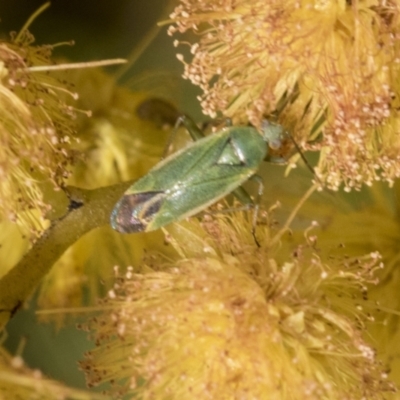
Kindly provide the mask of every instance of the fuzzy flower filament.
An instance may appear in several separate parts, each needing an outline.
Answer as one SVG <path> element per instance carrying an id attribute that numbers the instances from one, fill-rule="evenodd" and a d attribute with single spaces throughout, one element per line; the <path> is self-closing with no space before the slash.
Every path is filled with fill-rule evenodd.
<path id="1" fill-rule="evenodd" d="M 171 15 L 172 25 L 169 29 L 170 34 L 192 31 L 198 35 L 199 40 L 191 45 L 192 60 L 185 62 L 182 55 L 177 56 L 185 63 L 184 76 L 204 91 L 200 98 L 204 113 L 214 117 L 220 112 L 238 122 L 249 122 L 258 127 L 265 116 L 278 115 L 278 119 L 292 134 L 304 149 L 320 151 L 320 160 L 316 171 L 320 179 L 330 188 L 336 190 L 343 184 L 346 190 L 358 189 L 364 184 L 371 185 L 374 181 L 384 179 L 390 183 L 400 175 L 399 153 L 400 149 L 398 104 L 400 93 L 397 76 L 399 72 L 399 4 L 395 2 L 377 1 L 372 4 L 366 1 L 349 2 L 339 1 L 262 1 L 258 0 L 233 2 L 227 1 L 189 1 L 182 1 Z"/>
<path id="2" fill-rule="evenodd" d="M 32 229 L 38 228 L 38 222 L 50 208 L 43 200 L 43 184 L 52 183 L 53 187 L 58 188 L 68 175 L 68 167 L 72 158 L 70 147 L 74 130 L 75 110 L 65 102 L 66 93 L 72 94 L 58 80 L 44 72 L 29 72 L 29 65 L 52 65 L 50 46 L 32 47 L 33 37 L 26 31 L 17 42 L 4 43 L 0 44 L 0 102 L 1 106 L 0 121 L 0 178 L 0 215 L 4 219 L 18 222 Z"/>
<path id="3" fill-rule="evenodd" d="M 149 257 L 141 275 L 129 268 L 124 275 L 117 271 L 117 280 L 113 289 L 102 303 L 103 313 L 91 321 L 88 326 L 96 346 L 81 364 L 91 385 L 110 382 L 113 394 L 137 396 L 141 398 L 218 399 L 246 398 L 251 399 L 341 399 L 380 398 L 381 392 L 391 388 L 371 346 L 361 336 L 367 319 L 359 306 L 360 294 L 370 282 L 374 282 L 373 271 L 380 266 L 379 257 L 372 255 L 327 265 L 306 246 L 298 249 L 297 256 L 285 262 L 280 261 L 266 248 L 257 249 L 252 238 L 242 234 L 250 227 L 243 218 L 234 216 L 234 226 L 222 219 L 218 222 L 207 223 L 205 227 L 206 235 L 199 233 L 198 239 L 206 243 L 203 256 L 182 259 L 172 265 L 164 264 L 157 254 Z M 180 246 L 179 229 L 172 234 L 174 246 Z M 190 238 L 187 229 L 183 229 L 181 233 Z"/>

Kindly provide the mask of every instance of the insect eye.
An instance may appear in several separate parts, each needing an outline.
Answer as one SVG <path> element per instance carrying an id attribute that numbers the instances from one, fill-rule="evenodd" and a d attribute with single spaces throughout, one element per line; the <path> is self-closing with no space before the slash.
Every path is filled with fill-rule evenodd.
<path id="1" fill-rule="evenodd" d="M 281 148 L 282 146 L 282 140 L 278 139 L 274 139 L 276 140 L 272 140 L 268 141 L 268 143 L 269 147 L 273 150 L 277 150 Z"/>
<path id="2" fill-rule="evenodd" d="M 263 120 L 261 126 L 262 131 L 264 139 L 272 150 L 276 150 L 282 147 L 282 143 L 285 135 L 284 134 L 283 126 L 272 123 L 267 120 Z"/>

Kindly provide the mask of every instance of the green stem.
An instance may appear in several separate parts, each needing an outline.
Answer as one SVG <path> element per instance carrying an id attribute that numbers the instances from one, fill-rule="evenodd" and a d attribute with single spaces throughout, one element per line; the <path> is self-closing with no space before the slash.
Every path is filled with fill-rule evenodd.
<path id="1" fill-rule="evenodd" d="M 132 182 L 125 182 L 121 184 L 91 190 L 87 190 L 74 187 L 67 187 L 66 191 L 73 206 L 62 218 L 55 220 L 52 224 L 33 245 L 16 266 L 0 279 L 0 330 L 33 292 L 42 279 L 49 271 L 52 266 L 69 247 L 85 234 L 95 228 L 108 224 L 111 210 L 115 204 Z"/>

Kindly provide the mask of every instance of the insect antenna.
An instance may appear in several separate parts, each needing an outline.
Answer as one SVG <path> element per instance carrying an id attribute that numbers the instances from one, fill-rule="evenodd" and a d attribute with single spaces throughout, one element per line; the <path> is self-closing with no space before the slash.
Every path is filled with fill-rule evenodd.
<path id="1" fill-rule="evenodd" d="M 318 176 L 316 174 L 314 169 L 310 164 L 304 154 L 302 150 L 292 135 L 288 132 L 287 132 L 290 139 L 295 147 L 296 151 L 298 152 L 301 158 L 307 167 L 311 172 L 315 178 L 319 185 L 320 184 L 322 187 L 322 183 Z"/>

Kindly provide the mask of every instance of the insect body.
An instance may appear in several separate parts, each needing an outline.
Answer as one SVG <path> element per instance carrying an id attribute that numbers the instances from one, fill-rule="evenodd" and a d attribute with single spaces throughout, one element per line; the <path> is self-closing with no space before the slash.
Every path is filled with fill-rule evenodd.
<path id="1" fill-rule="evenodd" d="M 254 175 L 261 163 L 267 157 L 267 142 L 278 146 L 284 131 L 280 125 L 268 124 L 263 127 L 264 136 L 260 135 L 256 129 L 251 127 L 228 127 L 217 133 L 202 138 L 202 133 L 188 117 L 182 117 L 182 122 L 194 138 L 201 138 L 189 146 L 171 155 L 159 163 L 144 176 L 133 184 L 116 204 L 111 214 L 111 226 L 116 230 L 122 233 L 145 232 L 155 230 L 175 221 L 194 215 L 233 191 Z M 243 190 L 237 194 L 247 196 L 246 201 L 251 202 L 250 196 Z"/>

